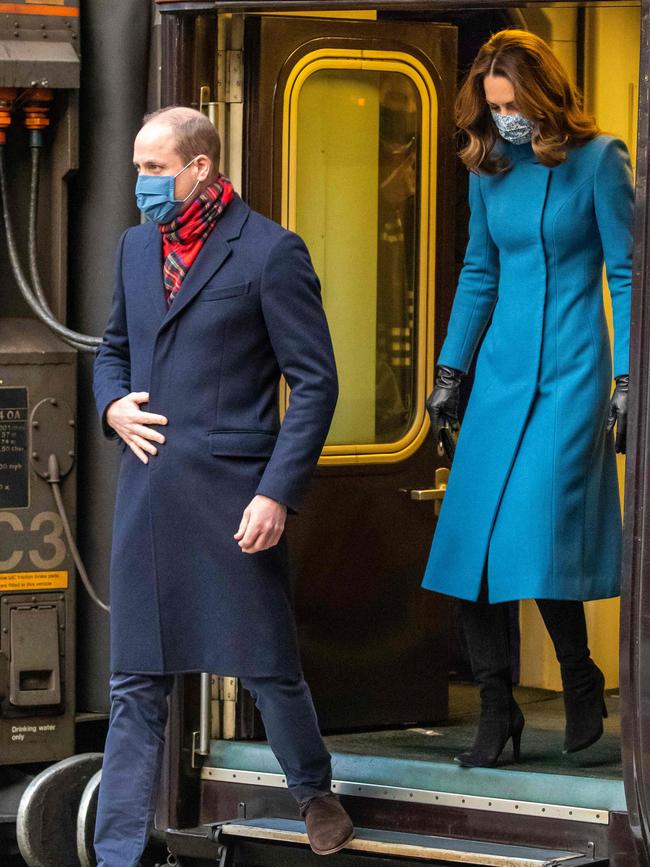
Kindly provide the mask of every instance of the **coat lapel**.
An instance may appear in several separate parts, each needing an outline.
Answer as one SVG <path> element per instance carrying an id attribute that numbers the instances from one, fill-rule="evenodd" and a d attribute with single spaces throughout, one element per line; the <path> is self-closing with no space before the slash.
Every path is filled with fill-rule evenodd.
<path id="1" fill-rule="evenodd" d="M 152 224 L 150 235 L 143 252 L 142 267 L 144 275 L 144 279 L 159 321 L 163 319 L 167 311 L 165 306 L 162 267 L 162 240 L 160 232 L 156 226 Z"/>
<path id="2" fill-rule="evenodd" d="M 184 279 L 180 290 L 170 309 L 166 313 L 160 327 L 162 329 L 177 317 L 222 266 L 233 251 L 229 241 L 238 238 L 251 209 L 236 195 L 205 242 L 198 255 Z M 160 266 L 161 280 L 162 287 L 162 266 Z"/>

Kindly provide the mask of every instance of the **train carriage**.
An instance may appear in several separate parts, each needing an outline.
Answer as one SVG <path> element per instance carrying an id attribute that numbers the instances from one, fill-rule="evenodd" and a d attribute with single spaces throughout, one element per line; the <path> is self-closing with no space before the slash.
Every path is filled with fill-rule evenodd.
<path id="1" fill-rule="evenodd" d="M 252 207 L 304 237 L 321 280 L 340 376 L 338 408 L 303 510 L 288 525 L 295 607 L 305 670 L 334 762 L 334 787 L 360 830 L 351 847 L 332 857 L 332 864 L 650 865 L 650 794 L 647 552 L 649 482 L 646 454 L 650 390 L 648 222 L 650 63 L 647 1 L 546 3 L 542 0 L 328 0 L 163 0 L 117 5 L 90 0 L 80 12 L 76 3 L 0 4 L 0 147 L 5 216 L 0 343 L 0 845 L 17 846 L 29 865 L 93 864 L 92 827 L 107 714 L 107 620 L 97 601 L 105 600 L 113 491 L 119 450 L 101 440 L 89 397 L 90 353 L 109 313 L 112 248 L 124 227 L 136 222 L 130 148 L 144 111 L 173 103 L 205 110 L 222 135 L 222 168 Z M 610 715 L 602 741 L 574 758 L 562 755 L 561 685 L 552 649 L 531 602 L 511 605 L 511 641 L 517 649 L 514 677 L 527 717 L 523 762 L 486 769 L 462 769 L 451 760 L 468 738 L 478 714 L 454 602 L 419 587 L 450 466 L 434 445 L 425 409 L 467 239 L 467 173 L 457 159 L 453 107 L 457 86 L 489 33 L 510 26 L 531 30 L 549 41 L 603 129 L 628 143 L 636 176 L 630 414 L 627 457 L 618 464 L 625 517 L 622 599 L 588 604 L 592 654 L 605 673 Z M 251 700 L 227 671 L 179 677 L 173 695 L 152 851 L 171 865 L 304 865 L 317 863 Z M 95 603 L 81 586 L 84 560 L 91 576 Z M 287 389 L 280 389 L 279 413 L 288 405 Z M 27 129 L 17 130 L 20 107 Z"/>

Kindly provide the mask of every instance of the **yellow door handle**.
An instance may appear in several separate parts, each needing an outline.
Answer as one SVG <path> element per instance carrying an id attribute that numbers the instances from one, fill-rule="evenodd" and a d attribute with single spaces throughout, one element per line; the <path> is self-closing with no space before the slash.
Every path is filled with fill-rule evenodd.
<path id="1" fill-rule="evenodd" d="M 436 469 L 435 474 L 435 487 L 426 489 L 399 489 L 410 499 L 416 501 L 434 501 L 434 512 L 439 515 L 442 501 L 446 492 L 449 475 L 449 469 L 444 467 Z"/>

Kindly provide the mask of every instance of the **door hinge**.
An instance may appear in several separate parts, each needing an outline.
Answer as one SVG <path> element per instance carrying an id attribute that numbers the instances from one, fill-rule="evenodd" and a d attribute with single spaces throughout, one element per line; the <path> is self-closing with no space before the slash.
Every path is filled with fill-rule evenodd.
<path id="1" fill-rule="evenodd" d="M 244 77 L 243 62 L 243 50 L 223 49 L 217 51 L 217 102 L 234 103 L 241 103 L 243 99 L 243 81 Z"/>
<path id="2" fill-rule="evenodd" d="M 222 680 L 222 738 L 227 740 L 236 738 L 236 715 L 238 684 L 238 679 L 234 677 L 224 677 Z"/>
<path id="3" fill-rule="evenodd" d="M 226 103 L 239 103 L 243 102 L 243 79 L 244 75 L 243 66 L 243 50 L 229 50 L 227 53 L 227 62 Z"/>

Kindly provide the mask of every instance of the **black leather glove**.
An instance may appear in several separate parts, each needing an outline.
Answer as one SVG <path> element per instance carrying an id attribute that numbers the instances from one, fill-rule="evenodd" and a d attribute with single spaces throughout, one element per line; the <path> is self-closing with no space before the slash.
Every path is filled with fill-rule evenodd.
<path id="1" fill-rule="evenodd" d="M 442 365 L 438 367 L 434 389 L 425 402 L 430 416 L 432 430 L 437 444 L 442 442 L 448 452 L 447 445 L 441 435 L 443 431 L 451 431 L 456 434 L 460 428 L 458 413 L 460 384 L 462 379 L 462 372 Z"/>
<path id="2" fill-rule="evenodd" d="M 611 432 L 615 424 L 617 428 L 616 432 L 615 447 L 617 453 L 625 454 L 626 450 L 627 416 L 629 376 L 629 374 L 626 374 L 615 377 L 616 386 L 610 400 L 608 417 L 607 422 L 607 432 Z"/>

